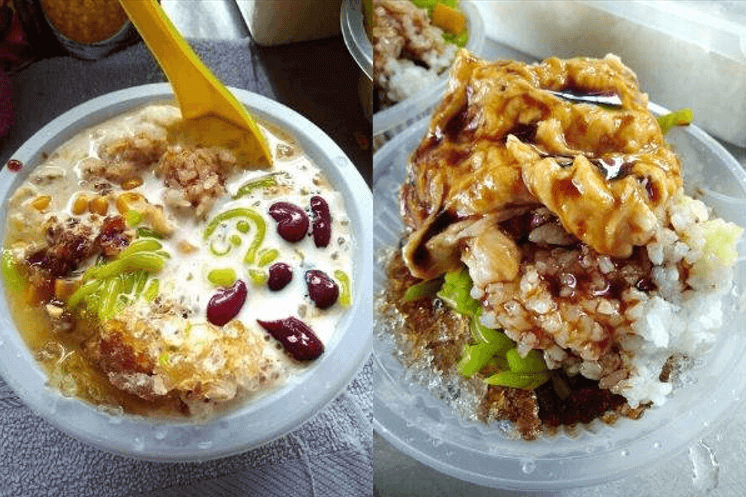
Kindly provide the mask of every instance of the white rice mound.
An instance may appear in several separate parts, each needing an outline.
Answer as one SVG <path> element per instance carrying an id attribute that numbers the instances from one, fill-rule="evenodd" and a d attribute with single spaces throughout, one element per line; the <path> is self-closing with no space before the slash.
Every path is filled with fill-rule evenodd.
<path id="1" fill-rule="evenodd" d="M 416 95 L 436 85 L 440 80 L 440 75 L 449 68 L 455 57 L 457 49 L 455 45 L 446 44 L 443 48 L 443 54 L 434 49 L 422 55 L 427 67 L 420 66 L 408 59 L 390 59 L 386 64 L 383 78 L 385 82 L 381 85 L 386 89 L 386 96 L 390 101 L 399 102 Z"/>
<path id="2" fill-rule="evenodd" d="M 661 373 L 671 357 L 696 358 L 715 341 L 717 331 L 723 324 L 723 298 L 732 287 L 732 269 L 737 257 L 736 246 L 744 230 L 734 224 L 713 217 L 705 203 L 685 195 L 682 190 L 670 202 L 651 241 L 645 247 L 649 261 L 642 265 L 602 256 L 583 244 L 579 247 L 548 246 L 530 263 L 522 264 L 521 273 L 514 281 L 489 284 L 483 292 L 475 288 L 472 293 L 486 305 L 481 321 L 488 327 L 505 329 L 506 334 L 517 343 L 519 353 L 525 356 L 532 348 L 541 350 L 550 369 L 564 368 L 570 376 L 578 373 L 599 382 L 599 386 L 624 396 L 632 408 L 649 403 L 662 405 L 672 390 L 672 383 L 661 380 Z M 568 268 L 573 268 L 586 279 L 589 290 L 588 295 L 574 295 L 577 283 Z M 610 283 L 618 285 L 621 280 L 624 287 L 616 295 L 608 291 Z M 552 293 L 547 279 L 541 276 L 549 274 L 559 282 Z M 653 282 L 650 289 L 638 287 L 641 276 Z M 651 275 L 646 269 L 652 265 Z"/>

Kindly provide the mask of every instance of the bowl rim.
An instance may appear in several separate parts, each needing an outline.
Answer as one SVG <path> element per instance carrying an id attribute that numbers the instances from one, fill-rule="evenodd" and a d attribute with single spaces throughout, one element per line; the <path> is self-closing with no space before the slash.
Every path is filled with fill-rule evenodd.
<path id="1" fill-rule="evenodd" d="M 675 393 L 660 409 L 674 410 L 677 419 L 663 420 L 660 415 L 654 418 L 652 428 L 644 430 L 641 438 L 622 438 L 617 444 L 603 433 L 588 451 L 577 453 L 560 462 L 552 454 L 553 439 L 528 442 L 516 439 L 516 450 L 508 450 L 499 446 L 490 447 L 490 454 L 467 445 L 463 437 L 459 439 L 447 424 L 440 432 L 425 424 L 433 410 L 445 409 L 444 423 L 456 422 L 458 429 L 472 429 L 477 423 L 461 420 L 451 407 L 436 399 L 423 388 L 402 391 L 398 383 L 401 378 L 384 367 L 384 361 L 397 359 L 383 356 L 385 346 L 378 335 L 381 331 L 378 318 L 374 317 L 374 411 L 373 430 L 399 451 L 444 474 L 482 486 L 528 491 L 546 491 L 600 484 L 632 473 L 645 464 L 654 464 L 678 453 L 710 427 L 718 425 L 746 393 L 746 353 L 734 359 L 733 369 L 728 371 L 731 380 L 718 384 L 715 393 L 709 392 L 711 403 L 702 402 L 696 409 L 683 409 L 683 403 L 677 403 Z M 423 118 L 382 146 L 374 155 L 373 189 L 376 196 L 378 182 L 393 168 L 401 157 L 412 152 L 408 147 L 412 140 L 419 140 L 427 132 L 429 119 Z M 695 124 L 677 130 L 695 143 L 707 149 L 733 176 L 742 194 L 746 191 L 746 171 L 722 145 Z M 602 458 L 603 470 L 593 474 L 583 469 L 594 458 Z M 668 113 L 664 107 L 651 103 L 648 108 L 656 115 Z M 728 337 L 728 344 L 735 343 L 741 352 L 746 351 L 746 345 L 738 343 L 737 337 Z M 621 423 L 638 423 L 637 428 L 650 413 L 645 413 L 642 420 L 620 419 Z M 388 401 L 399 395 L 400 405 L 393 409 Z M 374 293 L 379 295 L 378 277 L 374 275 Z M 657 432 L 664 427 L 668 433 L 664 439 Z M 540 456 L 532 456 L 534 449 L 545 452 Z M 374 240 L 374 249 L 380 257 L 379 248 Z M 551 471 L 539 471 L 550 465 Z M 593 470 L 600 470 L 597 463 Z M 720 332 L 726 329 L 726 321 Z"/>
<path id="2" fill-rule="evenodd" d="M 134 458 L 164 462 L 201 461 L 234 455 L 270 442 L 301 426 L 336 397 L 352 380 L 370 354 L 372 343 L 372 310 L 370 305 L 372 286 L 372 193 L 351 161 L 332 139 L 313 123 L 293 110 L 262 95 L 231 87 L 231 92 L 261 120 L 277 126 L 297 139 L 304 151 L 344 197 L 355 238 L 353 257 L 353 304 L 344 314 L 323 355 L 306 369 L 276 388 L 253 399 L 248 399 L 238 407 L 202 422 L 192 420 L 152 418 L 127 414 L 111 414 L 77 398 L 64 397 L 59 391 L 46 385 L 47 375 L 34 358 L 10 317 L 7 299 L 0 299 L 0 375 L 29 408 L 62 431 L 99 449 Z M 77 106 L 55 118 L 29 138 L 11 157 L 25 165 L 19 173 L 10 172 L 7 166 L 0 171 L 0 217 L 7 219 L 7 198 L 42 161 L 43 156 L 52 152 L 79 132 L 149 103 L 174 102 L 170 83 L 155 83 L 133 87 L 105 94 Z M 6 227 L 0 225 L 0 235 L 4 240 Z M 305 393 L 308 386 L 315 387 L 315 394 Z M 4 282 L 0 281 L 0 291 L 5 292 Z"/>

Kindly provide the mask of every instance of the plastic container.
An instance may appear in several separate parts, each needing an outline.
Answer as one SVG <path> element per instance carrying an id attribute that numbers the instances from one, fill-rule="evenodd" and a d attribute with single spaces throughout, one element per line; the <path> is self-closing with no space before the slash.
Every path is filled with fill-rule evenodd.
<path id="1" fill-rule="evenodd" d="M 581 56 L 600 57 L 613 52 L 636 72 L 651 100 L 672 109 L 689 107 L 694 110 L 698 124 L 715 136 L 740 146 L 746 146 L 746 2 L 682 1 L 673 2 L 647 1 L 572 2 L 568 1 L 536 2 L 502 1 L 500 2 L 476 2 L 484 19 L 488 37 L 540 59 L 555 56 L 562 58 Z"/>
<path id="2" fill-rule="evenodd" d="M 373 114 L 373 131 L 374 139 L 379 136 L 389 139 L 397 133 L 403 130 L 423 116 L 430 113 L 433 108 L 441 99 L 446 87 L 448 76 L 447 72 L 442 75 L 440 82 L 417 95 L 404 100 Z M 475 4 L 480 2 L 461 1 L 459 5 L 468 18 L 469 39 L 465 48 L 474 53 L 479 54 L 484 43 L 485 32 L 482 18 Z"/>
<path id="3" fill-rule="evenodd" d="M 360 69 L 371 81 L 373 76 L 373 51 L 372 46 L 365 29 L 363 8 L 361 0 L 343 0 L 341 8 L 340 19 L 341 30 L 345 45 Z"/>
<path id="4" fill-rule="evenodd" d="M 6 298 L 0 298 L 0 375 L 29 407 L 63 431 L 82 441 L 108 451 L 139 458 L 160 461 L 204 460 L 239 453 L 272 440 L 293 430 L 309 419 L 342 391 L 352 379 L 370 353 L 372 245 L 372 198 L 370 191 L 352 163 L 335 143 L 310 121 L 286 107 L 264 97 L 242 90 L 232 89 L 233 93 L 261 120 L 284 130 L 296 138 L 307 155 L 326 175 L 332 185 L 343 194 L 353 229 L 355 245 L 353 256 L 353 303 L 338 325 L 322 356 L 302 372 L 283 385 L 253 401 L 249 399 L 243 406 L 204 422 L 191 422 L 185 418 L 167 420 L 130 415 L 107 414 L 80 399 L 63 397 L 58 390 L 46 386 L 47 374 L 39 365 L 21 337 L 10 315 Z M 61 115 L 33 135 L 12 157 L 25 165 L 17 174 L 5 167 L 0 173 L 1 218 L 0 237 L 4 239 L 8 197 L 29 175 L 35 165 L 74 135 L 108 119 L 153 102 L 174 100 L 169 83 L 158 83 L 114 92 L 89 101 Z M 4 295 L 4 284 L 0 283 L 0 292 Z"/>
<path id="5" fill-rule="evenodd" d="M 264 46 L 271 46 L 320 39 L 338 35 L 340 27 L 339 22 L 340 0 L 316 0 L 312 2 L 292 0 L 237 0 L 238 7 L 247 24 L 253 39 L 258 44 Z"/>
<path id="6" fill-rule="evenodd" d="M 341 30 L 344 42 L 349 52 L 355 61 L 361 72 L 358 84 L 358 91 L 360 102 L 366 117 L 370 120 L 372 111 L 373 86 L 372 82 L 373 72 L 373 49 L 365 29 L 362 0 L 342 0 L 340 19 Z"/>
<path id="7" fill-rule="evenodd" d="M 700 358 L 664 405 L 647 410 L 640 420 L 621 419 L 611 427 L 596 420 L 575 436 L 564 434 L 527 441 L 508 438 L 498 423 L 489 426 L 466 420 L 437 395 L 453 393 L 425 387 L 430 379 L 425 376 L 424 383 L 413 383 L 410 378 L 421 374 L 405 370 L 394 354 L 393 340 L 384 323 L 377 319 L 374 328 L 374 429 L 398 450 L 443 473 L 478 485 L 524 490 L 553 490 L 607 482 L 673 456 L 718 420 L 737 408 L 746 386 L 746 308 L 741 301 L 746 289 L 746 242 L 739 243 L 739 261 L 735 270 L 734 288 L 718 338 L 711 351 Z M 714 139 L 695 126 L 674 129 L 666 136 L 682 159 L 685 182 L 690 193 L 694 191 L 723 218 L 746 227 L 746 171 Z M 386 144 L 374 155 L 374 196 L 375 200 L 374 241 L 377 256 L 386 248 L 397 247 L 403 229 L 398 210 L 398 189 L 405 177 L 407 160 L 427 130 L 428 120 L 421 120 Z M 385 262 L 381 260 L 375 264 L 374 287 L 377 296 L 385 283 Z M 650 105 L 654 112 L 665 112 L 661 107 Z"/>

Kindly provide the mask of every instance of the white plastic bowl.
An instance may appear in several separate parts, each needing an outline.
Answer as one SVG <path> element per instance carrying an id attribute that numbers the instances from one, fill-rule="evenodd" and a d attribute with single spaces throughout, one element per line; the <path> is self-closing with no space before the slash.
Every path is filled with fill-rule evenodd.
<path id="1" fill-rule="evenodd" d="M 735 270 L 735 287 L 716 344 L 688 373 L 683 386 L 675 390 L 664 405 L 650 409 L 639 420 L 621 419 L 612 427 L 596 421 L 576 437 L 562 435 L 531 441 L 508 439 L 497 427 L 463 420 L 454 410 L 421 385 L 409 382 L 404 368 L 394 355 L 394 345 L 383 324 L 377 321 L 374 326 L 374 429 L 400 451 L 446 474 L 478 485 L 523 490 L 552 490 L 607 482 L 672 456 L 731 410 L 736 408 L 744 393 L 746 381 L 746 308 L 740 300 L 746 288 L 746 243 L 739 243 L 739 261 Z M 685 183 L 690 194 L 699 188 L 698 196 L 715 209 L 716 215 L 746 227 L 746 173 L 737 161 L 711 137 L 695 126 L 672 129 L 666 137 L 682 159 Z M 428 120 L 422 120 L 386 144 L 374 155 L 375 243 L 377 256 L 382 247 L 396 247 L 403 229 L 398 212 L 397 193 L 406 172 L 407 160 L 427 130 Z M 377 296 L 385 283 L 385 265 L 379 261 L 375 266 L 374 287 Z M 664 109 L 651 104 L 654 113 L 664 113 Z"/>
<path id="2" fill-rule="evenodd" d="M 338 146 L 314 124 L 290 109 L 266 98 L 243 90 L 232 89 L 233 93 L 260 119 L 277 126 L 294 136 L 314 163 L 324 171 L 335 188 L 343 194 L 355 237 L 353 288 L 353 305 L 345 314 L 322 356 L 304 371 L 284 385 L 255 401 L 249 399 L 244 406 L 202 423 L 181 419 L 162 420 L 131 415 L 110 415 L 81 400 L 62 396 L 59 391 L 46 385 L 47 375 L 34 359 L 11 318 L 6 299 L 0 298 L 0 375 L 30 408 L 65 432 L 98 448 L 128 456 L 157 461 L 185 461 L 204 460 L 236 454 L 270 441 L 295 429 L 309 419 L 342 391 L 357 373 L 370 351 L 372 244 L 372 196 L 360 174 Z M 28 176 L 44 155 L 52 152 L 79 132 L 113 117 L 153 102 L 174 100 L 168 83 L 158 83 L 114 92 L 89 101 L 61 115 L 32 136 L 12 157 L 26 165 L 19 173 L 10 172 L 7 167 L 0 171 L 0 195 L 2 199 L 0 237 L 4 239 L 8 197 Z"/>
<path id="3" fill-rule="evenodd" d="M 430 112 L 441 99 L 446 88 L 448 79 L 448 70 L 441 77 L 439 82 L 418 94 L 377 112 L 373 113 L 373 136 L 385 135 L 389 138 L 407 127 L 425 114 Z M 468 1 L 461 1 L 459 5 L 468 18 L 469 40 L 464 48 L 478 55 L 482 49 L 485 39 L 483 22 L 479 11 L 473 3 Z"/>

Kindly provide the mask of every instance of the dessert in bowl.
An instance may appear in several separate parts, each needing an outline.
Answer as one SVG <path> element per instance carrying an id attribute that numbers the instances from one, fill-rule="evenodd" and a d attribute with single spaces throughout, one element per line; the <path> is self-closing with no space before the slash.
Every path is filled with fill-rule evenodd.
<path id="1" fill-rule="evenodd" d="M 178 139 L 180 117 L 167 84 L 137 87 L 97 98 L 59 117 L 30 139 L 10 160 L 22 169 L 5 168 L 4 285 L 11 296 L 4 309 L 3 377 L 33 409 L 73 435 L 107 449 L 141 457 L 170 460 L 201 459 L 235 453 L 270 440 L 298 426 L 346 386 L 366 356 L 369 339 L 362 324 L 370 319 L 365 304 L 370 230 L 365 215 L 371 198 L 354 166 L 325 134 L 294 112 L 262 97 L 235 89 L 241 101 L 260 117 L 264 134 L 273 148 L 273 164 L 247 164 L 229 150 L 210 149 Z"/>

